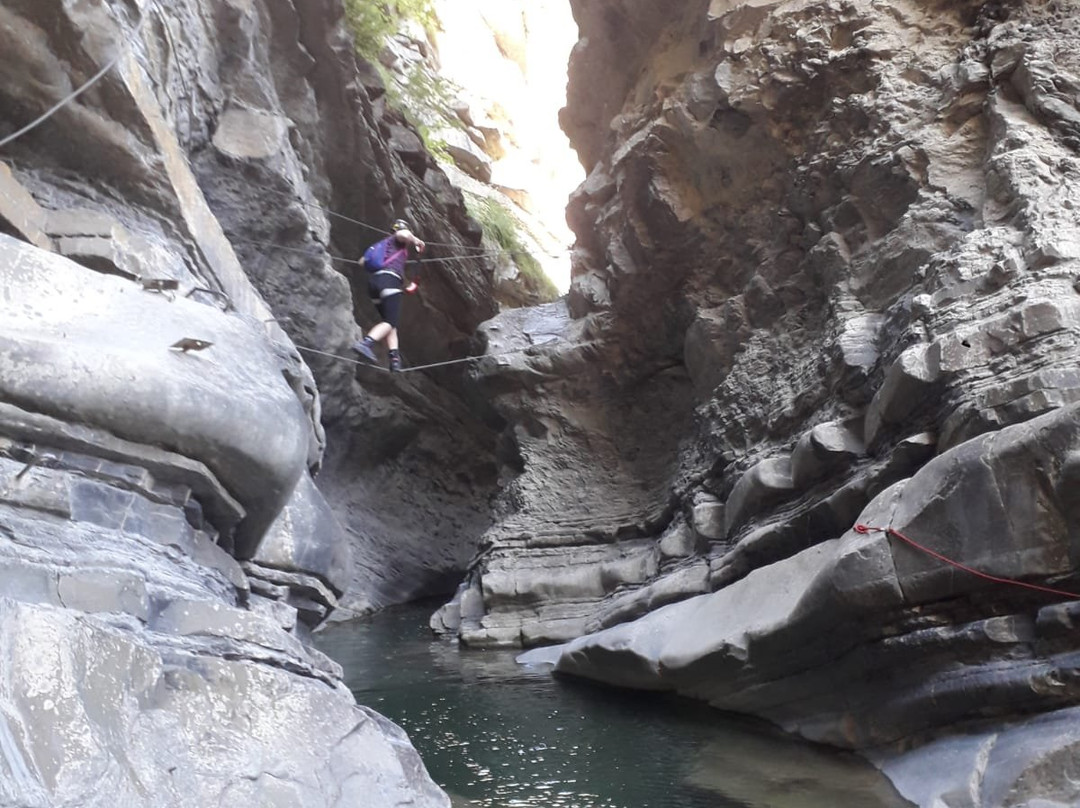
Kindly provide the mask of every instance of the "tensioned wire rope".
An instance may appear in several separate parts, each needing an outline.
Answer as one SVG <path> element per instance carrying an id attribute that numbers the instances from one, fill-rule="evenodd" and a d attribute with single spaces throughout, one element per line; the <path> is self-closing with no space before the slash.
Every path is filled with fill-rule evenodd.
<path id="1" fill-rule="evenodd" d="M 534 346 L 495 354 L 484 354 L 405 368 L 393 372 L 406 373 L 488 359 L 492 359 L 524 353 Z M 297 344 L 297 350 L 384 372 L 392 372 L 388 369 L 365 360 L 361 360 Z M 316 257 L 323 257 L 322 254 L 301 248 L 294 248 L 263 241 L 235 238 L 235 242 L 266 246 L 290 252 Z M 417 263 L 423 263 L 449 261 L 463 261 L 486 257 L 482 255 L 468 255 L 453 257 L 414 260 Z M 344 258 L 327 254 L 328 259 L 353 264 L 363 264 L 358 260 Z"/>
<path id="2" fill-rule="evenodd" d="M 291 247 L 273 242 L 236 237 L 232 237 L 231 242 L 267 247 L 274 250 L 294 253 L 319 258 L 325 257 L 332 261 L 360 265 L 364 262 L 357 259 L 351 259 L 331 254 L 327 251 L 323 253 L 303 248 Z M 439 258 L 410 259 L 408 263 L 434 263 L 460 261 L 467 261 L 492 257 L 503 254 L 507 251 L 492 252 Z"/>
<path id="3" fill-rule="evenodd" d="M 0 149 L 34 129 L 90 88 L 117 64 L 140 31 L 149 15 L 144 11 L 132 32 L 130 39 L 120 43 L 116 55 L 86 82 L 58 102 L 37 118 L 13 133 L 0 139 Z M 854 528 L 858 533 L 883 532 L 896 537 L 943 562 L 977 576 L 994 582 L 1018 586 L 1072 598 L 1078 597 L 1075 593 L 988 574 L 962 564 L 918 543 L 891 527 L 883 528 L 858 524 Z M 410 372 L 490 358 L 495 358 L 524 352 L 529 349 L 520 349 L 499 354 L 475 356 L 407 368 L 397 372 Z M 296 345 L 298 350 L 304 351 L 359 365 L 365 365 L 386 372 L 390 372 L 380 366 L 307 347 Z M 388 235 L 388 232 L 372 225 L 316 205 L 326 213 Z M 263 243 L 280 249 L 314 255 L 310 251 Z M 427 242 L 433 246 L 450 246 L 463 249 L 467 247 L 447 243 Z M 475 254 L 456 258 L 462 261 L 485 256 Z M 357 264 L 357 261 L 329 256 L 333 259 Z M 454 259 L 425 259 L 429 261 L 455 260 Z M 314 204 L 298 200 L 303 204 Z"/>
<path id="4" fill-rule="evenodd" d="M 141 15 L 129 38 L 120 42 L 116 54 L 88 80 L 55 104 L 40 116 L 16 131 L 0 139 L 0 149 L 36 128 L 88 90 L 108 73 L 120 60 L 141 31 L 150 14 L 144 11 Z M 437 259 L 418 259 L 416 263 L 432 263 L 438 261 L 463 260 L 489 257 L 520 252 L 537 253 L 525 250 L 492 250 L 482 247 L 474 247 L 446 242 L 426 241 L 425 245 L 447 247 L 462 251 L 477 250 L 460 257 L 449 257 Z M 302 205 L 318 209 L 328 216 L 358 225 L 383 235 L 393 235 L 390 231 L 315 203 L 306 201 L 286 192 L 264 189 L 292 199 Z M 554 252 L 538 251 L 540 255 L 555 257 L 570 253 L 570 249 Z M 262 241 L 262 245 L 282 250 L 296 251 L 297 249 Z M 331 256 L 332 260 L 354 263 L 359 261 Z"/>
<path id="5" fill-rule="evenodd" d="M 391 371 L 387 368 L 364 360 L 360 360 L 300 345 L 296 345 L 297 350 L 315 354 L 363 367 L 368 367 L 374 370 L 389 373 L 407 373 L 486 359 L 495 359 L 528 352 L 533 346 L 495 354 L 486 354 L 403 368 L 398 371 Z"/>
<path id="6" fill-rule="evenodd" d="M 50 108 L 37 118 L 16 131 L 0 139 L 0 149 L 39 126 L 68 104 L 72 102 L 89 89 L 110 71 L 121 59 L 128 48 L 135 40 L 149 16 L 148 11 L 143 11 L 129 39 L 121 40 L 117 47 L 117 53 L 99 70 L 89 79 Z"/>
<path id="7" fill-rule="evenodd" d="M 149 16 L 148 12 L 143 11 L 129 38 L 121 41 L 115 55 L 89 79 L 50 108 L 40 116 L 16 131 L 0 139 L 0 149 L 36 128 L 88 90 L 108 73 L 120 60 L 137 37 Z M 478 250 L 474 253 L 466 252 L 464 256 L 433 259 L 417 259 L 415 263 L 432 263 L 440 261 L 463 260 L 470 258 L 482 258 L 519 252 L 533 254 L 537 252 L 522 250 L 492 250 L 482 247 L 474 247 L 446 242 L 425 241 L 425 245 L 447 247 L 462 251 Z M 391 232 L 364 221 L 348 216 L 316 203 L 306 201 L 286 192 L 264 189 L 292 199 L 302 205 L 319 209 L 328 216 L 341 219 L 366 228 L 383 235 L 392 235 Z M 537 251 L 540 255 L 554 257 L 570 253 L 570 248 L 556 252 Z M 297 249 L 262 241 L 261 245 L 293 252 Z M 360 263 L 354 260 L 336 257 L 331 255 L 331 259 L 351 263 Z"/>
<path id="8" fill-rule="evenodd" d="M 482 257 L 492 255 L 523 253 L 536 254 L 554 257 L 565 255 L 573 251 L 571 247 L 554 252 L 541 250 L 537 251 L 500 249 L 492 251 L 488 248 L 480 246 L 476 247 L 448 242 L 429 241 L 425 240 L 425 245 L 434 246 L 449 247 L 459 251 L 476 250 L 481 252 L 476 254 L 465 253 L 471 257 Z M 314 202 L 307 201 L 287 192 L 273 189 L 263 189 L 290 199 L 301 205 L 319 210 L 328 216 L 358 225 L 381 235 L 392 235 L 392 232 L 367 222 L 346 215 Z"/>

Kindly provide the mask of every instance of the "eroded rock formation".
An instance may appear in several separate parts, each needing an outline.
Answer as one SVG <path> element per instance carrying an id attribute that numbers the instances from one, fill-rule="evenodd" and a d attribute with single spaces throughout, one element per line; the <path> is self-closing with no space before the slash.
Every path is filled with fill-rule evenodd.
<path id="1" fill-rule="evenodd" d="M 574 280 L 561 323 L 549 327 L 565 340 L 479 378 L 510 425 L 504 452 L 520 472 L 499 498 L 502 512 L 459 595 L 432 620 L 472 645 L 538 645 L 577 638 L 561 655 L 560 670 L 617 684 L 677 690 L 727 709 L 757 713 L 808 736 L 875 755 L 907 795 L 925 805 L 1072 805 L 1080 798 L 1067 775 L 1041 777 L 1074 751 L 1072 607 L 1065 596 L 977 579 L 884 534 L 856 535 L 855 522 L 894 529 L 987 574 L 1079 592 L 1072 484 L 1078 341 L 1080 86 L 1077 8 L 1057 2 L 699 1 L 673 9 L 652 2 L 573 2 L 582 37 L 572 58 L 570 97 L 562 119 L 590 175 L 570 202 L 569 217 L 578 237 Z M 1060 733 L 1054 743 L 1027 743 L 1045 725 Z M 499 318 L 484 328 L 499 335 L 516 331 Z"/>
<path id="2" fill-rule="evenodd" d="M 1075 476 L 1078 336 L 1080 84 L 1076 9 L 1054 1 L 694 0 L 675 9 L 641 0 L 572 0 L 582 37 L 572 60 L 570 99 L 562 118 L 589 174 L 568 209 L 578 240 L 574 284 L 565 302 L 495 315 L 490 268 L 458 261 L 432 268 L 403 338 L 411 364 L 442 361 L 481 343 L 498 358 L 399 379 L 300 348 L 341 354 L 372 314 L 346 263 L 374 235 L 365 228 L 402 214 L 432 243 L 432 258 L 480 242 L 456 192 L 344 37 L 338 0 L 196 2 L 76 5 L 50 1 L 0 7 L 0 109 L 9 128 L 49 108 L 131 41 L 110 77 L 4 151 L 0 176 L 0 542 L 5 648 L 0 749 L 5 800 L 51 802 L 173 804 L 350 804 L 362 788 L 365 804 L 446 804 L 394 729 L 352 703 L 333 664 L 304 645 L 305 634 L 336 606 L 370 609 L 445 587 L 480 549 L 457 596 L 434 620 L 473 646 L 573 643 L 557 650 L 561 671 L 627 686 L 676 690 L 872 756 L 919 805 L 1073 805 L 1080 797 L 1066 765 L 1076 746 L 1075 609 L 1065 596 L 969 577 L 886 534 L 851 532 L 855 522 L 894 529 L 992 576 L 1077 592 Z M 230 753 L 210 759 L 195 737 Z"/>
<path id="3" fill-rule="evenodd" d="M 354 311 L 348 264 L 393 216 L 408 216 L 433 244 L 432 255 L 480 240 L 456 193 L 430 158 L 403 160 L 390 144 L 401 116 L 386 107 L 379 82 L 355 62 L 338 1 L 75 3 L 0 3 L 0 139 L 65 99 L 53 116 L 0 150 L 0 645 L 0 803 L 23 806 L 448 805 L 399 728 L 356 703 L 341 682 L 341 668 L 308 645 L 308 633 L 340 605 L 361 608 L 399 600 L 461 569 L 474 550 L 471 503 L 494 486 L 494 431 L 454 391 L 422 378 L 396 387 L 386 375 L 302 349 L 341 354 L 374 314 L 362 293 Z M 489 268 L 462 261 L 431 271 L 403 348 L 413 363 L 446 359 L 493 310 Z M 419 461 L 448 444 L 463 457 L 453 480 Z M 116 58 L 116 65 L 85 94 L 69 94 Z M 400 506 L 405 490 L 419 503 L 412 513 Z M 389 501 L 398 521 L 388 527 L 381 515 Z M 441 555 L 416 551 L 441 538 Z"/>

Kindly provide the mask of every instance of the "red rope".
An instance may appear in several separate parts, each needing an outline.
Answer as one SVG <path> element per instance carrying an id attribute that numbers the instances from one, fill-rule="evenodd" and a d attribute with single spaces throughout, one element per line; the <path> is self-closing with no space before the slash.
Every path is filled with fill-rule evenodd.
<path id="1" fill-rule="evenodd" d="M 911 546 L 944 563 L 983 579 L 997 583 L 1016 586 L 1074 599 L 1080 599 L 1080 594 L 1003 577 L 996 576 L 980 571 L 947 557 L 936 551 L 917 542 L 891 527 L 885 528 L 875 527 L 857 523 L 854 528 L 857 533 L 864 534 L 882 532 L 896 537 Z"/>

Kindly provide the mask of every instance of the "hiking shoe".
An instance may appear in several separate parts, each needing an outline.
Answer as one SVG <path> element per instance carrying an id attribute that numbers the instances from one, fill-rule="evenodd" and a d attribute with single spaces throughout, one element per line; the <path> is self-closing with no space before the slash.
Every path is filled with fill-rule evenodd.
<path id="1" fill-rule="evenodd" d="M 402 369 L 402 363 L 400 358 L 391 358 L 389 365 L 390 372 L 400 372 Z"/>
<path id="2" fill-rule="evenodd" d="M 351 346 L 353 350 L 369 361 L 369 362 L 377 364 L 378 362 L 376 355 L 369 345 L 369 344 L 361 340 L 356 342 Z"/>

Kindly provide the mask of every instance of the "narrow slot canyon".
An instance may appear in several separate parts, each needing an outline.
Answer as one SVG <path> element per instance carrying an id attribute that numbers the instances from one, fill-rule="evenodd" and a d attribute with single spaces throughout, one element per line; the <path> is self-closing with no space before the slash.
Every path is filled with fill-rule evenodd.
<path id="1" fill-rule="evenodd" d="M 1080 470 L 1080 7 L 1061 0 L 692 0 L 676 6 L 634 0 L 0 0 L 0 805 L 14 808 L 212 806 L 483 808 L 1066 808 L 1078 804 L 1079 658 Z"/>

